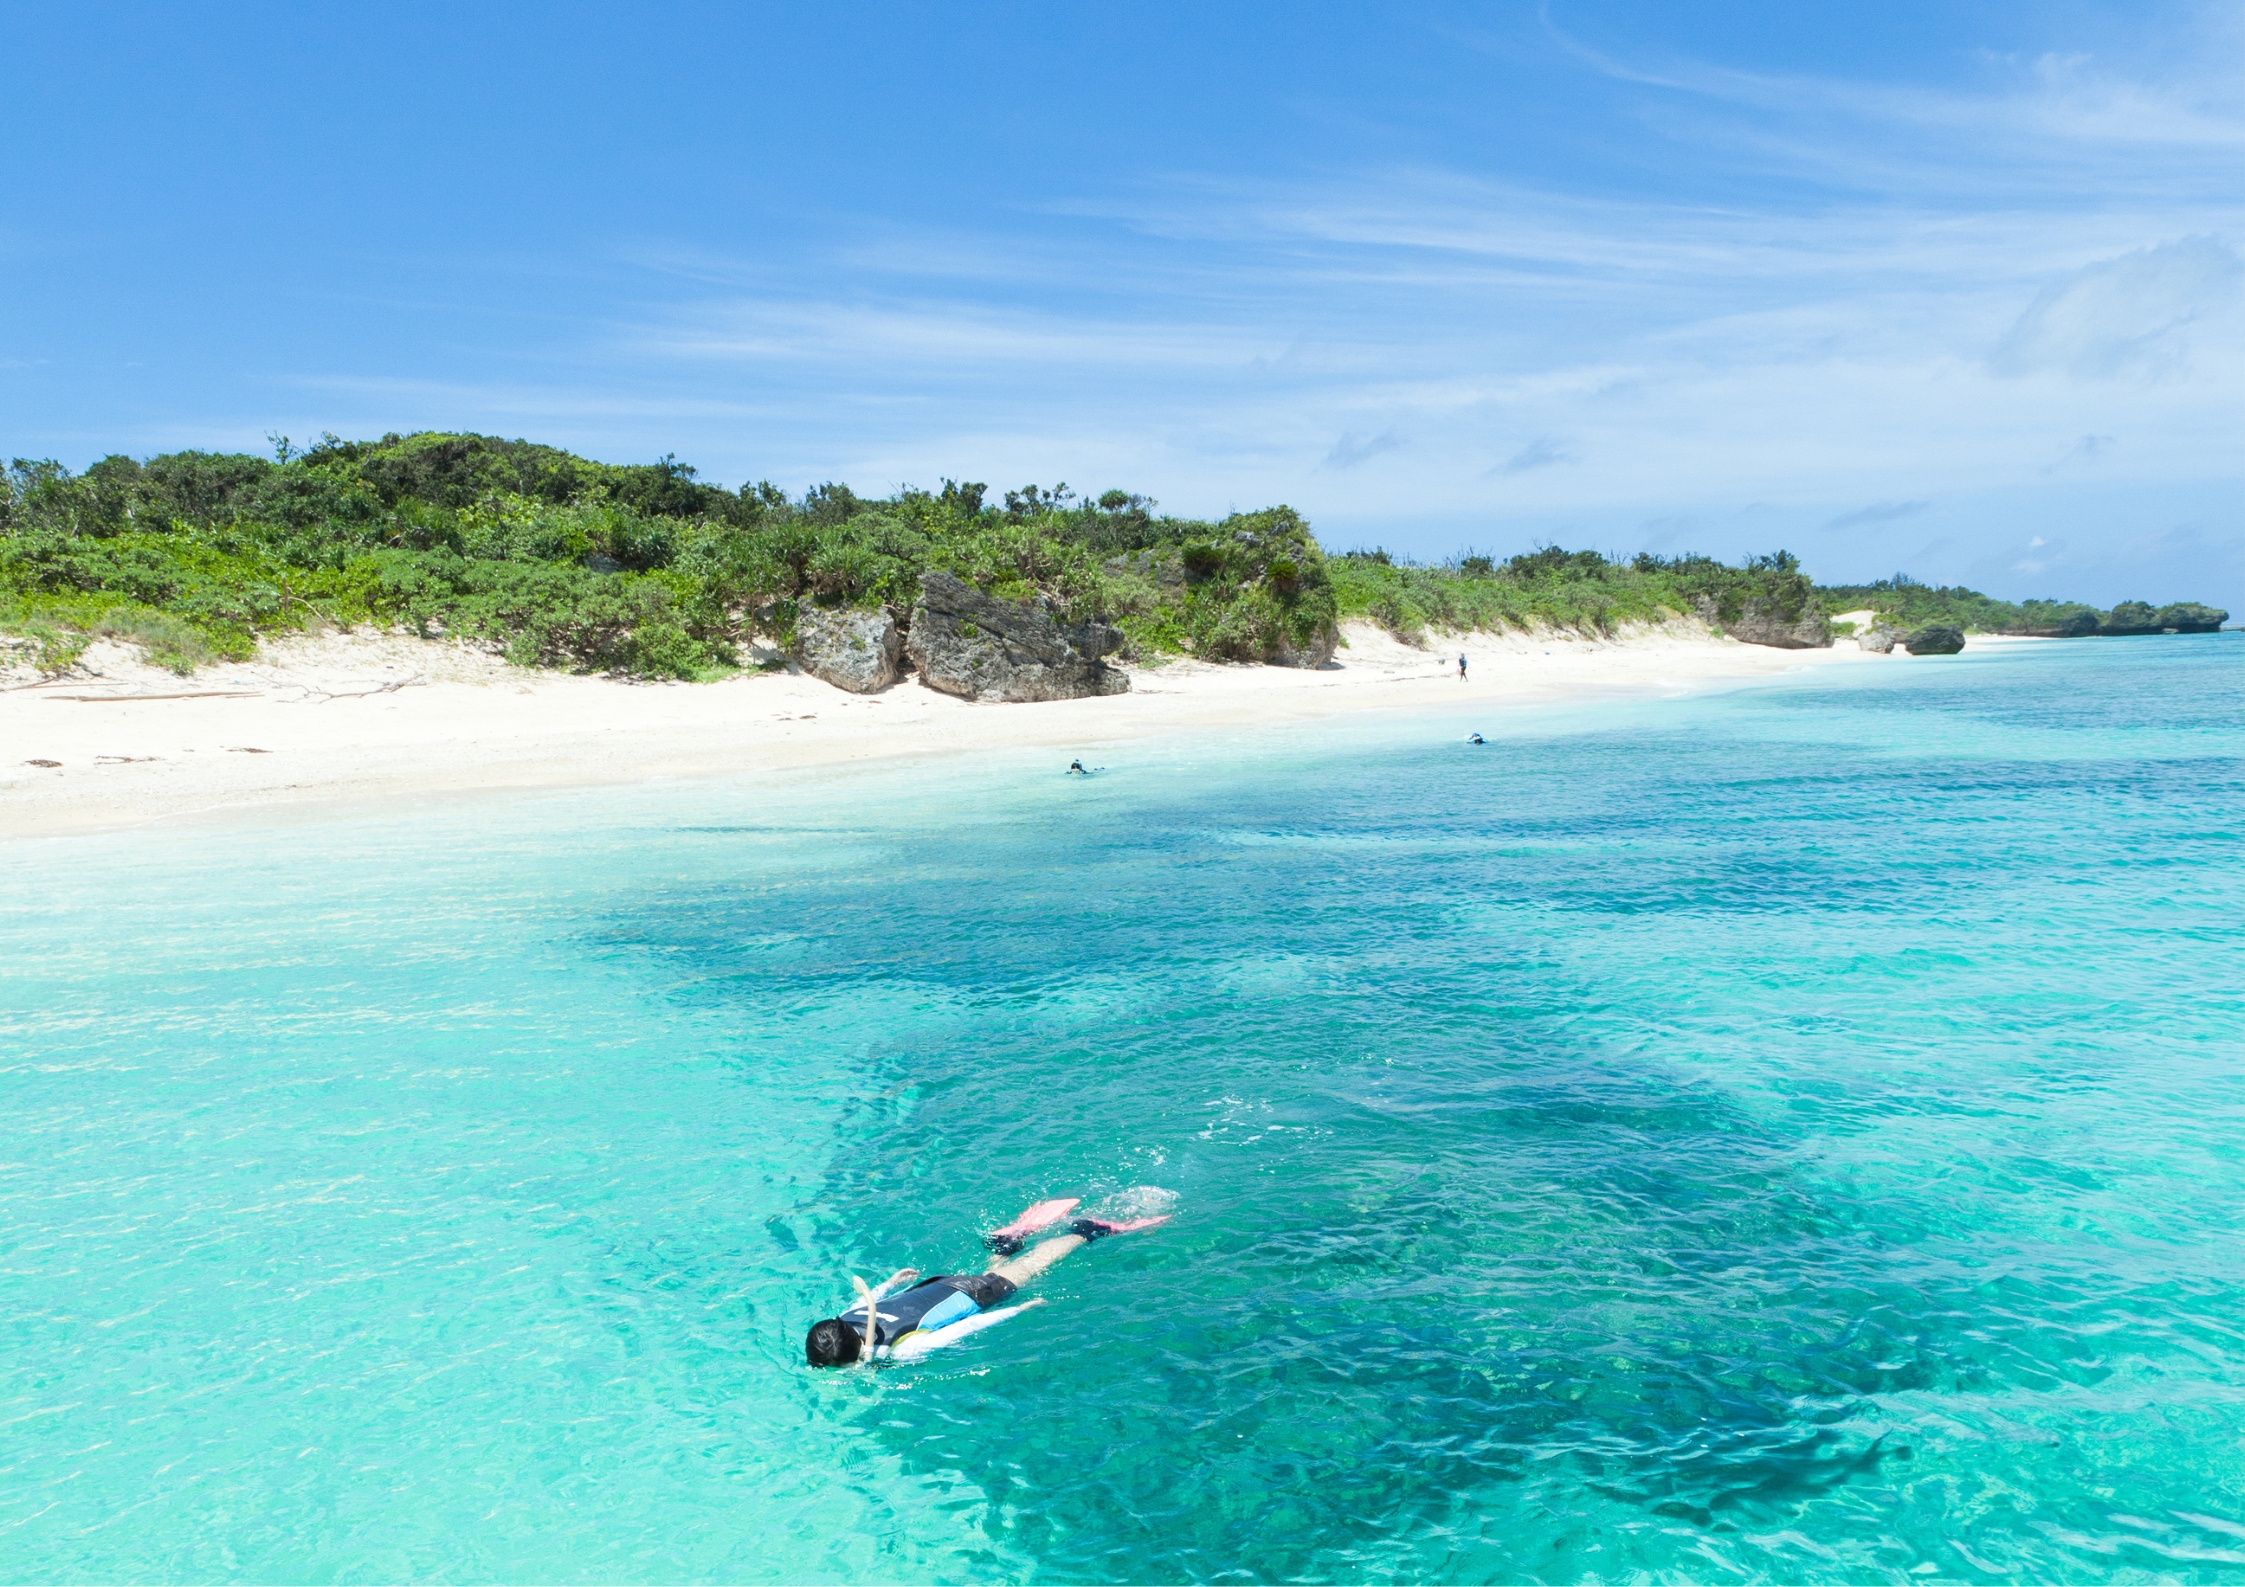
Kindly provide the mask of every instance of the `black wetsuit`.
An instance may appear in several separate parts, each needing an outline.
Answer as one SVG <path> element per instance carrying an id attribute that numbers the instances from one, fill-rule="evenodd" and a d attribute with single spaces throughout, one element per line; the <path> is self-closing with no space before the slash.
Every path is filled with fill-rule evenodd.
<path id="1" fill-rule="evenodd" d="M 915 1331 L 938 1329 L 999 1304 L 1016 1292 L 1016 1284 L 995 1272 L 967 1275 L 934 1275 L 903 1292 L 876 1302 L 877 1325 L 875 1346 L 891 1347 Z M 858 1300 L 841 1317 L 862 1340 L 866 1318 L 865 1304 Z"/>

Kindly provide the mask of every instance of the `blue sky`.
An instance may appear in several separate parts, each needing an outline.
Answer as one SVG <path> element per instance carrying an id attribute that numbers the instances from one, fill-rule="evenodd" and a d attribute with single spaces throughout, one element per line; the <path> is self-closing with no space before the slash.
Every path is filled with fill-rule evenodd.
<path id="1" fill-rule="evenodd" d="M 1784 545 L 1828 581 L 1905 571 L 2014 596 L 2245 598 L 2245 6 L 1553 4 L 1548 5 L 639 7 L 12 7 L 0 82 L 0 450 L 83 465 L 100 455 L 441 427 L 530 436 L 622 462 L 675 453 L 722 482 L 844 480 L 866 493 L 950 477 L 1141 490 L 1190 515 L 1288 501 L 1336 548 L 1375 543 L 1426 557 L 1547 543 L 1735 555 Z"/>

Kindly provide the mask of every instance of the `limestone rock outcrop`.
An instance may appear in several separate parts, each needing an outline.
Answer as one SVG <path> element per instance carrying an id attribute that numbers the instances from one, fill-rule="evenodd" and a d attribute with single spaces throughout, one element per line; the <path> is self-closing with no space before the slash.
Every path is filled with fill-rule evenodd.
<path id="1" fill-rule="evenodd" d="M 2079 638 L 2095 636 L 2099 631 L 2099 615 L 2091 609 L 2074 613 L 2056 623 L 2019 630 L 2030 637 L 2061 638 Z"/>
<path id="2" fill-rule="evenodd" d="M 2156 615 L 2163 633 L 2218 633 L 2231 615 L 2225 610 L 2197 603 L 2176 603 L 2163 609 Z"/>
<path id="3" fill-rule="evenodd" d="M 1733 637 L 1747 643 L 1786 649 L 1826 648 L 1833 642 L 1825 615 L 1810 609 L 1803 609 L 1790 618 L 1773 611 L 1763 601 L 1749 598 L 1738 619 L 1724 623 L 1724 630 Z"/>
<path id="4" fill-rule="evenodd" d="M 887 610 L 824 610 L 805 604 L 797 616 L 794 653 L 803 670 L 838 688 L 861 694 L 877 692 L 896 682 L 901 673 L 903 638 Z"/>
<path id="5" fill-rule="evenodd" d="M 2229 616 L 2227 611 L 2197 603 L 2176 603 L 2155 611 L 2147 602 L 2125 601 L 2115 605 L 2094 630 L 2100 635 L 2112 636 L 2218 632 Z"/>
<path id="6" fill-rule="evenodd" d="M 1693 602 L 1696 615 L 1705 623 L 1742 642 L 1791 649 L 1828 647 L 1833 643 L 1828 622 L 1822 614 L 1805 607 L 1789 618 L 1776 612 L 1760 598 L 1748 598 L 1736 619 L 1722 619 L 1714 597 L 1702 595 Z"/>
<path id="7" fill-rule="evenodd" d="M 1900 642 L 1912 656 L 1957 654 L 1965 647 L 1965 636 L 1960 629 L 1945 625 L 1927 625 L 1903 637 Z"/>
<path id="8" fill-rule="evenodd" d="M 1337 649 L 1339 636 L 1337 625 L 1328 624 L 1321 627 L 1301 642 L 1293 641 L 1282 632 L 1275 642 L 1270 659 L 1272 665 L 1302 668 L 1319 668 L 1332 661 Z"/>
<path id="9" fill-rule="evenodd" d="M 1040 701 L 1120 694 L 1129 690 L 1129 676 L 1102 659 L 1123 647 L 1121 631 L 1098 621 L 1064 625 L 1054 619 L 1042 601 L 1016 602 L 994 598 L 947 572 L 931 571 L 922 575 L 920 598 L 911 615 L 905 650 L 928 686 L 973 700 Z"/>
<path id="10" fill-rule="evenodd" d="M 1898 637 L 1895 630 L 1881 622 L 1859 635 L 1856 641 L 1861 650 L 1882 654 L 1891 654 Z"/>
<path id="11" fill-rule="evenodd" d="M 2147 603 L 2139 601 L 2121 601 L 2114 606 L 2099 625 L 2099 633 L 2108 636 L 2127 636 L 2156 634 L 2162 629 L 2157 612 Z"/>

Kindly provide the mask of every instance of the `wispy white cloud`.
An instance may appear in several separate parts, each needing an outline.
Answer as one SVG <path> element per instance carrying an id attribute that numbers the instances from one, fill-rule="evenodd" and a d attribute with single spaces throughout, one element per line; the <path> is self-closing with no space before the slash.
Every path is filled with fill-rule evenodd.
<path id="1" fill-rule="evenodd" d="M 674 392 L 636 392 L 605 383 L 562 384 L 509 380 L 483 382 L 374 377 L 339 374 L 276 376 L 276 385 L 307 391 L 372 398 L 438 413 L 467 411 L 521 419 L 768 419 L 787 413 L 787 404 L 776 400 L 753 402 Z"/>
<path id="2" fill-rule="evenodd" d="M 397 399 L 561 424 L 703 423 L 715 467 L 883 484 L 952 475 L 1125 484 L 1187 512 L 1287 499 L 1340 538 L 1427 536 L 1425 550 L 1596 526 L 1605 544 L 1768 544 L 1829 528 L 1831 555 L 1895 555 L 1884 529 L 1910 533 L 1912 553 L 2024 576 L 2080 572 L 2095 532 L 2079 526 L 2022 555 L 2021 514 L 2124 513 L 2151 499 L 2198 502 L 2239 479 L 2235 415 L 2245 403 L 2245 203 L 2234 177 L 2245 128 L 2233 40 L 2165 78 L 2071 55 L 1988 60 L 1975 87 L 1945 89 L 1751 73 L 1695 62 L 1632 63 L 1580 48 L 1575 58 L 1642 95 L 1644 121 L 1725 179 L 1650 198 L 1625 185 L 1540 186 L 1506 165 L 1373 164 L 1288 177 L 1166 172 L 987 222 L 877 223 L 829 251 L 745 256 L 650 245 L 631 257 L 650 285 L 641 305 L 589 330 L 579 372 L 544 392 L 528 379 L 392 390 Z"/>
<path id="3" fill-rule="evenodd" d="M 989 366 L 1015 364 L 1086 370 L 1128 368 L 1193 369 L 1232 368 L 1285 355 L 1286 339 L 1263 328 L 1239 324 L 1136 323 L 1011 306 L 988 306 L 937 299 L 844 303 L 797 299 L 734 300 L 687 307 L 666 324 L 642 328 L 630 340 L 635 351 L 658 356 L 742 362 L 791 361 L 827 364 L 854 357 L 877 358 L 888 366 L 925 364 Z"/>
<path id="4" fill-rule="evenodd" d="M 2092 379 L 2174 373 L 2188 358 L 2185 330 L 2204 316 L 2235 305 L 2245 284 L 2245 267 L 2232 247 L 2218 238 L 2201 236 L 2163 243 L 2088 265 L 2045 287 L 1998 342 L 1988 361 L 1997 374 L 2016 376 L 2054 369 Z"/>
<path id="5" fill-rule="evenodd" d="M 1403 444 L 1401 439 L 1392 429 L 1360 441 L 1353 433 L 1344 433 L 1327 454 L 1325 460 L 1327 467 L 1339 469 L 1355 468 L 1374 457 L 1399 449 Z"/>
<path id="6" fill-rule="evenodd" d="M 2092 462 L 2109 453 L 2116 443 L 2116 438 L 2108 434 L 2084 434 L 2067 446 L 2056 459 L 2041 469 L 2044 474 L 2053 474 L 2071 464 Z"/>
<path id="7" fill-rule="evenodd" d="M 2042 191 L 2126 174 L 2168 190 L 2232 191 L 2221 169 L 2245 149 L 2245 35 L 2230 9 L 2208 11 L 2195 31 L 2194 48 L 2151 72 L 2126 68 L 2083 51 L 2045 51 L 2025 56 L 1983 52 L 1979 83 L 1961 87 L 1869 82 L 1825 75 L 1752 72 L 1699 60 L 1635 61 L 1595 48 L 1543 16 L 1550 38 L 1582 63 L 1612 80 L 1661 92 L 1715 113 L 1685 123 L 1703 142 L 1747 150 L 1832 180 L 1862 179 L 1869 187 L 1904 179 L 1918 192 Z M 1647 109 L 1657 120 L 1667 107 L 1657 101 Z M 1960 139 L 1969 139 L 1969 157 L 1959 159 Z"/>
<path id="8" fill-rule="evenodd" d="M 2053 540 L 2040 535 L 2029 536 L 2025 553 L 2011 564 L 2012 571 L 2032 577 L 2039 576 L 2052 569 L 2063 565 L 2067 551 L 2067 541 L 2062 538 Z"/>
<path id="9" fill-rule="evenodd" d="M 1510 476 L 1575 461 L 1578 455 L 1571 446 L 1553 437 L 1539 437 L 1526 443 L 1490 472 Z"/>
<path id="10" fill-rule="evenodd" d="M 1932 504 L 1923 499 L 1915 500 L 1877 502 L 1830 518 L 1821 525 L 1824 530 L 1835 531 L 1890 523 L 1925 512 Z"/>

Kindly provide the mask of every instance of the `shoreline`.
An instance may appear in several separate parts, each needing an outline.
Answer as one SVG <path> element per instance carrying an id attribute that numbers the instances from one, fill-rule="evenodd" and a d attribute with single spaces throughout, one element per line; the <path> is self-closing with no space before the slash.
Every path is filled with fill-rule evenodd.
<path id="1" fill-rule="evenodd" d="M 1515 633 L 1443 635 L 1414 650 L 1370 623 L 1349 623 L 1336 663 L 1314 670 L 1187 662 L 1131 668 L 1132 690 L 1123 695 L 1035 704 L 972 703 L 932 690 L 911 678 L 878 695 L 855 696 L 798 673 L 752 673 L 710 684 L 646 683 L 522 670 L 469 648 L 395 635 L 329 633 L 271 643 L 250 663 L 213 663 L 189 679 L 146 666 L 128 646 L 94 646 L 78 676 L 0 691 L 0 840 L 57 837 L 431 795 L 601 786 L 1013 748 L 1050 747 L 1063 756 L 1114 743 L 1200 729 L 1276 726 L 1353 714 L 1483 703 L 1493 712 L 1579 700 L 1687 695 L 1823 667 L 1913 664 L 1846 645 L 1825 650 L 1780 650 L 1741 644 L 1687 623 L 1600 640 Z M 1464 683 L 1453 665 L 1461 650 L 1470 660 Z M 2036 641 L 1975 638 L 1975 647 Z"/>

